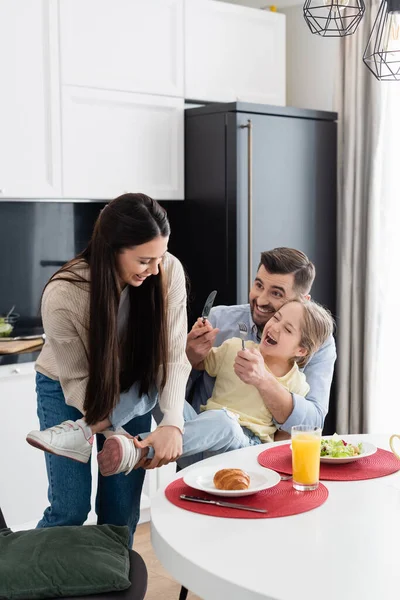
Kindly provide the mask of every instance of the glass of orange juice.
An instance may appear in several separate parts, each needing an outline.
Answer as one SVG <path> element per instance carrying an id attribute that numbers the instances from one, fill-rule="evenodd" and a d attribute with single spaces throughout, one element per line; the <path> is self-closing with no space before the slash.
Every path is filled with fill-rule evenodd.
<path id="1" fill-rule="evenodd" d="M 321 434 L 321 428 L 303 425 L 292 426 L 291 433 L 292 461 L 293 481 L 293 487 L 299 491 L 308 491 L 315 490 L 319 484 L 320 458 Z"/>

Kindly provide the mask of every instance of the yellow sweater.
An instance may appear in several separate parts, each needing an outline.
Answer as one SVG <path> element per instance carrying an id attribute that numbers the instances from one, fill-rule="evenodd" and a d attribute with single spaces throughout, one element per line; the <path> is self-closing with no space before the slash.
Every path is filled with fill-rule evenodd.
<path id="1" fill-rule="evenodd" d="M 42 314 L 46 340 L 35 366 L 36 370 L 54 380 L 59 380 L 65 397 L 66 403 L 75 407 L 82 413 L 88 379 L 88 338 L 89 316 L 89 284 L 81 284 L 77 285 L 58 280 L 50 283 L 44 293 L 42 301 Z M 163 264 L 167 282 L 167 325 L 169 336 L 169 348 L 167 382 L 161 394 L 159 402 L 164 417 L 160 425 L 172 425 L 183 429 L 183 407 L 186 385 L 191 368 L 185 353 L 187 330 L 186 295 L 186 285 L 184 273 L 181 263 L 172 254 L 167 254 L 163 260 Z M 123 329 L 128 313 L 128 296 L 122 292 L 118 316 L 118 330 Z M 81 267 L 75 269 L 86 278 L 89 278 L 89 270 L 84 262 Z"/>
<path id="2" fill-rule="evenodd" d="M 273 421 L 271 413 L 266 407 L 262 398 L 255 386 L 242 382 L 234 371 L 234 363 L 237 353 L 241 348 L 241 339 L 233 338 L 226 341 L 218 348 L 212 348 L 205 360 L 205 369 L 210 376 L 216 377 L 212 396 L 201 410 L 210 410 L 226 408 L 237 415 L 240 425 L 249 429 L 264 442 L 273 442 L 273 436 L 277 428 Z M 296 363 L 284 377 L 275 377 L 289 392 L 298 394 L 305 397 L 310 389 L 304 374 L 299 369 Z M 245 344 L 246 348 L 258 348 L 259 344 L 248 340 Z M 267 365 L 264 367 L 270 372 Z"/>

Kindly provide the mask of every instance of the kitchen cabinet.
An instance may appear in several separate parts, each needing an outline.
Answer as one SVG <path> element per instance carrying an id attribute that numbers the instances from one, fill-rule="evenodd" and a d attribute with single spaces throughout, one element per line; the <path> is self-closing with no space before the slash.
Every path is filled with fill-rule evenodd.
<path id="1" fill-rule="evenodd" d="M 69 86 L 64 86 L 62 121 L 64 196 L 71 198 L 110 199 L 127 191 L 143 192 L 157 199 L 183 199 L 183 99 L 124 92 L 116 92 Z"/>
<path id="2" fill-rule="evenodd" d="M 0 366 L 0 404 L 3 426 L 0 441 L 1 472 L 0 505 L 9 526 L 14 530 L 34 528 L 48 503 L 47 496 L 47 480 L 44 453 L 28 445 L 25 439 L 28 432 L 38 426 L 36 411 L 35 377 L 34 362 Z M 175 463 L 146 473 L 141 502 L 140 521 L 149 521 L 151 498 L 160 486 L 164 486 L 172 480 L 175 472 Z M 97 467 L 96 452 L 92 454 L 92 507 L 94 507 L 95 497 L 97 489 Z M 96 523 L 96 515 L 93 509 L 88 516 L 88 523 Z"/>
<path id="3" fill-rule="evenodd" d="M 1 82 L 0 139 L 0 197 L 58 197 L 61 193 L 59 101 L 58 84 L 58 57 L 56 4 L 48 0 L 0 0 L 0 78 Z"/>
<path id="4" fill-rule="evenodd" d="M 60 0 L 60 21 L 61 33 L 60 37 L 62 84 L 90 87 L 99 89 L 183 97 L 183 0 Z"/>
<path id="5" fill-rule="evenodd" d="M 212 0 L 191 0 L 185 4 L 185 95 L 186 99 L 227 102 L 238 101 L 276 105 L 285 105 L 285 15 Z"/>
<path id="6" fill-rule="evenodd" d="M 28 432 L 37 426 L 34 362 L 4 366 L 0 366 L 0 401 L 3 427 L 0 442 L 1 470 L 0 505 L 7 522 L 12 529 L 23 529 L 35 527 L 44 509 L 48 505 L 47 494 L 47 479 L 45 465 L 44 453 L 36 450 L 27 444 L 25 439 Z"/>
<path id="7" fill-rule="evenodd" d="M 238 100 L 277 105 L 285 104 L 285 15 L 209 0 L 18 0 L 0 0 L 0 73 L 2 84 L 0 120 L 0 198 L 33 198 L 110 199 L 126 191 L 141 191 L 159 200 L 180 200 L 184 199 L 183 116 L 183 98 L 202 101 L 225 101 Z"/>
<path id="8" fill-rule="evenodd" d="M 60 0 L 60 59 L 61 63 L 63 196 L 69 198 L 111 199 L 127 191 L 143 192 L 159 200 L 183 199 L 183 0 Z"/>

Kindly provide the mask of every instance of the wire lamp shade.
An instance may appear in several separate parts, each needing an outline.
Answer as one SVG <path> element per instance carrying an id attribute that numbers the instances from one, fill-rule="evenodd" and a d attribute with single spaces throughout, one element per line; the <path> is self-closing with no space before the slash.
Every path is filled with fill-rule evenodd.
<path id="1" fill-rule="evenodd" d="M 365 10 L 364 0 L 306 0 L 303 9 L 304 17 L 311 32 L 325 37 L 342 37 L 353 34 L 356 30 L 364 14 Z"/>
<path id="2" fill-rule="evenodd" d="M 378 80 L 385 81 L 400 81 L 400 0 L 383 0 L 379 8 L 376 20 L 374 24 L 363 56 L 363 60 L 366 65 Z"/>

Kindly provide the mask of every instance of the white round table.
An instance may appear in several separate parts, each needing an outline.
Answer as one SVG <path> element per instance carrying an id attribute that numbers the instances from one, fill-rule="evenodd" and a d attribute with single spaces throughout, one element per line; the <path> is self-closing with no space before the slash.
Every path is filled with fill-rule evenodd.
<path id="1" fill-rule="evenodd" d="M 393 600 L 400 595 L 400 471 L 387 477 L 355 482 L 323 482 L 329 490 L 329 498 L 320 508 L 294 516 L 265 519 L 233 519 L 210 517 L 180 509 L 169 502 L 161 489 L 155 496 L 151 506 L 152 528 L 152 541 L 157 557 L 173 577 L 204 600 L 347 600 L 353 598 L 363 600 Z M 253 470 L 262 469 L 255 457 L 270 444 L 247 448 L 208 459 L 200 464 L 216 464 Z M 364 435 L 352 437 L 370 441 L 380 448 L 389 449 L 388 436 Z M 185 471 L 197 467 L 194 465 L 176 475 L 179 479 Z"/>

